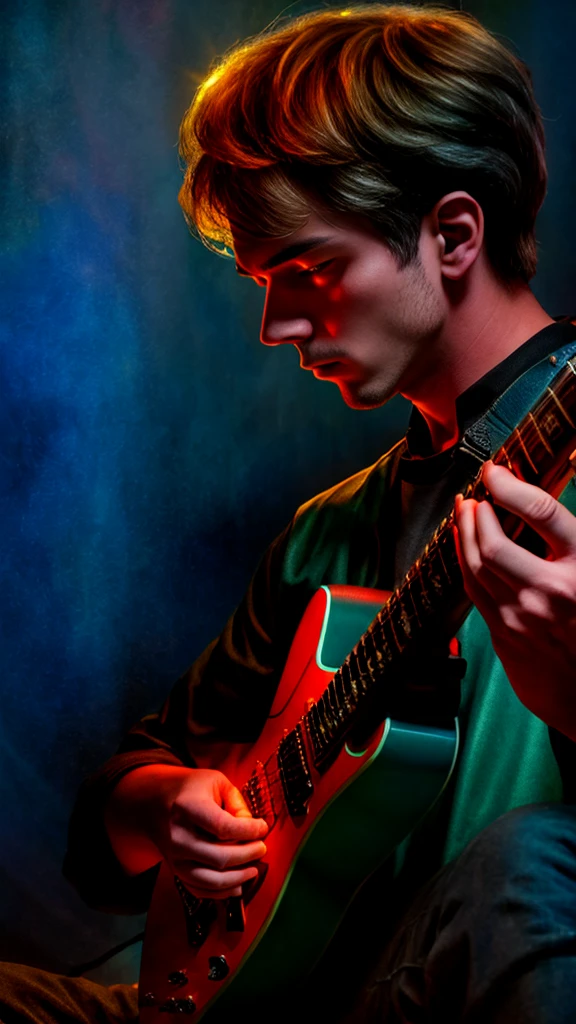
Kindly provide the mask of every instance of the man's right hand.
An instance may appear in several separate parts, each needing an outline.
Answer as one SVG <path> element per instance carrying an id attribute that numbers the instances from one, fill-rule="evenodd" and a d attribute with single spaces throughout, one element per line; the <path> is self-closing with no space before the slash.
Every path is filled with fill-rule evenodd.
<path id="1" fill-rule="evenodd" d="M 266 847 L 262 840 L 268 830 L 265 820 L 253 818 L 239 790 L 220 772 L 207 769 L 189 769 L 156 764 L 138 768 L 125 775 L 114 789 L 105 812 L 105 822 L 113 850 L 126 871 L 134 875 L 151 867 L 162 857 L 193 894 L 199 897 L 221 899 L 241 894 L 241 885 L 258 875 L 254 862 L 265 856 Z"/>

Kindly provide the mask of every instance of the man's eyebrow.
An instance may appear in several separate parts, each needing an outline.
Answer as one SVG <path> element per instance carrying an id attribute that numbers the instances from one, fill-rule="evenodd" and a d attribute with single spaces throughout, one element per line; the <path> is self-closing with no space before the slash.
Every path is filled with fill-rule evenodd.
<path id="1" fill-rule="evenodd" d="M 262 272 L 271 269 L 296 258 L 312 249 L 324 244 L 332 240 L 327 236 L 320 236 L 308 239 L 304 241 L 287 246 L 280 250 L 263 263 L 261 268 Z M 236 269 L 239 275 L 252 277 L 254 276 L 236 262 Z"/>

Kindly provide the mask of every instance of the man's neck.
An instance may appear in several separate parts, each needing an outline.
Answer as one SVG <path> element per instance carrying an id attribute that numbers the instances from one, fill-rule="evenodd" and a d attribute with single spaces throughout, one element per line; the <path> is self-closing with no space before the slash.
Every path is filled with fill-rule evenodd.
<path id="1" fill-rule="evenodd" d="M 456 398 L 535 334 L 553 322 L 526 285 L 509 292 L 490 277 L 484 277 L 469 286 L 465 295 L 452 302 L 443 330 L 435 340 L 424 374 L 402 393 L 419 408 L 429 428 L 434 451 L 438 452 L 451 446 L 458 438 L 458 425 L 456 415 Z"/>

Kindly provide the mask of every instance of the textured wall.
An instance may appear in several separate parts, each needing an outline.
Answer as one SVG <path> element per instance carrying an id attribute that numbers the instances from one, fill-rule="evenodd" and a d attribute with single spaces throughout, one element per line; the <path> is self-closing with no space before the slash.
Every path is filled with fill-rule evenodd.
<path id="1" fill-rule="evenodd" d="M 0 297 L 2 312 L 1 606 L 3 635 L 0 740 L 2 807 L 0 956 L 56 967 L 90 958 L 135 930 L 139 923 L 88 912 L 59 876 L 68 810 L 81 776 L 110 752 L 127 725 L 158 703 L 169 684 L 219 629 L 242 592 L 256 558 L 301 500 L 376 458 L 400 434 L 406 418 L 402 402 L 367 415 L 344 408 L 335 387 L 298 373 L 295 351 L 262 349 L 257 342 L 261 293 L 189 237 L 175 199 L 180 178 L 175 147 L 178 123 L 195 84 L 215 54 L 269 22 L 284 6 L 274 0 L 218 0 L 207 6 L 194 0 L 23 0 L 2 6 L 6 103 L 0 198 L 3 216 Z M 571 197 L 576 133 L 570 61 L 576 13 L 557 1 L 485 2 L 463 4 L 514 43 L 531 65 L 547 123 L 552 183 L 540 224 L 541 262 L 534 289 L 552 314 L 573 312 L 575 213 Z"/>

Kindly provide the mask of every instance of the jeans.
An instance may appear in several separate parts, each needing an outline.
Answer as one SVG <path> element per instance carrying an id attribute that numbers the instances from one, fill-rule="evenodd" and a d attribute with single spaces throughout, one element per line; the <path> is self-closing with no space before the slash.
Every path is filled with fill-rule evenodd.
<path id="1" fill-rule="evenodd" d="M 348 1010 L 336 1017 L 346 1024 L 457 1024 L 576 1024 L 576 807 L 557 804 L 522 807 L 501 817 L 480 833 L 457 858 L 421 889 L 395 926 L 393 934 Z"/>
<path id="2" fill-rule="evenodd" d="M 459 857 L 429 881 L 399 915 L 387 940 L 379 943 L 380 919 L 387 920 L 386 907 L 372 901 L 357 912 L 358 942 L 350 943 L 350 928 L 330 967 L 316 971 L 308 992 L 282 994 L 288 1021 L 340 1024 L 550 1024 L 576 1024 L 576 807 L 560 804 L 524 806 L 505 815 L 480 832 Z M 63 979 L 34 969 L 0 964 L 0 1024 L 133 1024 L 137 1020 L 136 993 L 128 985 L 108 989 L 82 979 Z M 282 1016 L 270 1007 L 255 1007 L 254 1021 L 277 1024 Z M 370 954 L 361 959 L 366 915 L 372 918 Z"/>

